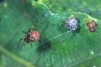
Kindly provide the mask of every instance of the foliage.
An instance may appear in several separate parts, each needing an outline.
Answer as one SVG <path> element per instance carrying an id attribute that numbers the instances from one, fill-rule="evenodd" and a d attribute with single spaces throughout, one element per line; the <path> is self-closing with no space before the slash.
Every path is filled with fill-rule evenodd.
<path id="1" fill-rule="evenodd" d="M 84 14 L 82 10 L 80 10 L 81 7 L 84 11 L 85 10 L 84 7 L 88 7 L 88 4 L 85 3 L 90 3 L 89 6 L 92 12 L 98 10 L 100 11 L 100 9 L 94 9 L 95 6 L 90 4 L 91 0 L 87 1 L 83 1 L 86 6 L 82 5 L 80 6 L 81 1 L 80 0 L 74 1 L 69 0 L 67 5 L 67 0 L 52 0 L 50 1 L 46 0 L 42 1 L 44 2 L 43 4 L 41 0 L 37 1 L 31 0 L 23 0 L 23 2 L 20 0 L 8 0 L 1 3 L 0 4 L 0 29 L 1 33 L 0 40 L 0 59 L 1 59 L 0 63 L 0 67 L 92 67 L 96 66 L 97 67 L 101 66 L 101 52 L 100 54 L 101 48 L 100 42 L 101 38 L 100 33 L 101 33 L 100 29 L 101 29 L 100 23 L 101 21 L 99 16 L 98 16 L 94 13 L 91 14 L 91 16 L 85 13 Z M 20 49 L 16 49 L 19 39 L 25 35 L 22 31 L 28 31 L 28 29 L 36 24 L 35 29 L 40 32 L 41 36 L 41 38 L 39 42 L 33 42 L 33 48 L 28 44 L 25 45 L 23 51 L 22 48 L 23 41 L 21 41 L 19 48 Z M 79 31 L 70 32 L 65 26 L 65 22 L 68 18 L 72 18 L 70 17 L 76 17 L 78 18 L 80 22 L 79 23 L 80 26 Z M 87 26 L 87 21 L 90 21 L 93 20 L 98 24 L 98 26 L 95 32 L 90 32 Z M 91 1 L 93 2 L 98 4 L 100 2 L 96 1 Z M 77 4 L 79 5 L 75 8 L 75 4 Z M 72 4 L 73 2 L 75 3 L 73 6 Z M 90 17 L 93 16 L 97 18 Z M 60 7 L 58 6 L 61 5 Z"/>

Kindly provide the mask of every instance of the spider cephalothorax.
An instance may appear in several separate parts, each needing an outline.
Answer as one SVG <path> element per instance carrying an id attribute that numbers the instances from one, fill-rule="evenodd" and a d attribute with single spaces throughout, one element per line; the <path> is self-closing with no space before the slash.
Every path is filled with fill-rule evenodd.
<path id="1" fill-rule="evenodd" d="M 34 30 L 31 32 L 31 27 L 27 32 L 23 31 L 24 34 L 25 32 L 26 36 L 25 37 L 20 39 L 17 47 L 17 49 L 21 40 L 25 40 L 23 41 L 25 42 L 23 45 L 24 47 L 25 43 L 31 43 L 30 44 L 32 48 L 32 46 L 31 42 L 39 41 L 40 39 L 40 33 L 38 31 Z"/>

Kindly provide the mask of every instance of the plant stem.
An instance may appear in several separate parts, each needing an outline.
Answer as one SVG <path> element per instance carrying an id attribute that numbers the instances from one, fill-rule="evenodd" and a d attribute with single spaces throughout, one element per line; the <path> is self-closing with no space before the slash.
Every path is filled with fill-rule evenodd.
<path id="1" fill-rule="evenodd" d="M 0 51 L 4 53 L 15 60 L 27 67 L 36 67 L 29 62 L 19 57 L 18 57 L 15 55 L 11 53 L 3 47 L 1 45 L 0 47 Z"/>

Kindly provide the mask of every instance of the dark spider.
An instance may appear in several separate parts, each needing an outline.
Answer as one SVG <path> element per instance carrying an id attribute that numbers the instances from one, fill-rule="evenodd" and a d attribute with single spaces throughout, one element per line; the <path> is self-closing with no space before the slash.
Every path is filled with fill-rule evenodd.
<path id="1" fill-rule="evenodd" d="M 25 43 L 23 43 L 23 47 L 25 44 L 26 43 L 30 43 L 30 44 L 32 48 L 32 43 L 30 42 L 39 41 L 40 37 L 40 33 L 39 32 L 35 30 L 31 32 L 31 27 L 27 32 L 23 31 L 21 31 L 27 35 L 25 37 L 20 39 L 18 43 L 17 48 L 18 49 L 20 41 L 23 40 L 24 40 Z"/>

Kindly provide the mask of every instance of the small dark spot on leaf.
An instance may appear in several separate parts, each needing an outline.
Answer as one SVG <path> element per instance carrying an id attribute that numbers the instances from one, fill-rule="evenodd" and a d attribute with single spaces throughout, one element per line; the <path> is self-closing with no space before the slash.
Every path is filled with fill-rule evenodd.
<path id="1" fill-rule="evenodd" d="M 51 42 L 50 41 L 46 42 L 47 41 L 47 39 L 46 40 L 44 40 L 44 42 L 40 42 L 39 46 L 38 46 L 37 50 L 39 53 L 42 53 L 45 52 L 51 49 Z M 44 43 L 43 45 L 42 43 Z M 41 43 L 42 45 L 40 45 Z M 46 43 L 45 43 L 46 42 Z"/>
<path id="2" fill-rule="evenodd" d="M 95 32 L 98 25 L 93 19 L 92 21 L 88 22 L 87 25 L 89 29 L 90 32 Z"/>
<path id="3" fill-rule="evenodd" d="M 79 33 L 81 28 L 80 25 L 80 21 L 77 17 L 78 23 L 78 29 L 75 31 L 73 31 Z"/>
<path id="4" fill-rule="evenodd" d="M 5 0 L 0 0 L 0 3 L 4 1 Z"/>
<path id="5" fill-rule="evenodd" d="M 34 0 L 37 1 L 39 0 Z"/>

